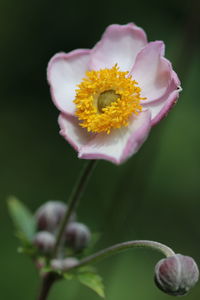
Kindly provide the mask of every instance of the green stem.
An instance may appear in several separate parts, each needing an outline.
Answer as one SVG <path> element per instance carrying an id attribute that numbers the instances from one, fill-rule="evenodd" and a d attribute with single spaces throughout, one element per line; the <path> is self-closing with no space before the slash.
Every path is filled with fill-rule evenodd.
<path id="1" fill-rule="evenodd" d="M 81 172 L 69 198 L 68 203 L 68 208 L 62 222 L 57 235 L 55 246 L 53 252 L 53 258 L 57 255 L 59 248 L 62 236 L 66 227 L 68 224 L 70 217 L 77 207 L 80 199 L 87 184 L 90 176 L 95 166 L 97 161 L 95 160 L 90 160 L 84 167 L 83 171 Z"/>
<path id="2" fill-rule="evenodd" d="M 137 248 L 141 247 L 148 248 L 159 251 L 167 257 L 169 257 L 175 255 L 174 251 L 172 249 L 165 245 L 158 242 L 145 240 L 137 240 L 135 241 L 131 241 L 120 243 L 100 251 L 79 261 L 79 263 L 75 266 L 69 269 L 70 270 L 89 264 L 95 263 L 107 257 L 132 248 Z"/>

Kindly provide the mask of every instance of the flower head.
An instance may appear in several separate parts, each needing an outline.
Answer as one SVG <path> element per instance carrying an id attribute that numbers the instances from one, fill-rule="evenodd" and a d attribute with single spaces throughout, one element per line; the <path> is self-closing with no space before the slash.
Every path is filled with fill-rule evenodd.
<path id="1" fill-rule="evenodd" d="M 179 80 L 170 63 L 164 56 L 164 45 L 162 41 L 148 42 L 144 30 L 131 23 L 126 25 L 111 25 L 107 28 L 100 41 L 91 50 L 85 49 L 80 49 L 67 53 L 57 53 L 50 61 L 48 67 L 48 79 L 51 89 L 52 100 L 60 111 L 59 122 L 61 135 L 78 151 L 79 158 L 90 159 L 105 159 L 117 164 L 121 163 L 137 152 L 140 147 L 146 139 L 152 126 L 158 123 L 168 112 L 177 100 L 181 89 Z"/>

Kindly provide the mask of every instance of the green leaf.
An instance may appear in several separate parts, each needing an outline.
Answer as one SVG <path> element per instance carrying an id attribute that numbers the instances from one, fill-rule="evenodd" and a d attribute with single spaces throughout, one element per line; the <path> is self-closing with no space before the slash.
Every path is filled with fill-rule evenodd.
<path id="1" fill-rule="evenodd" d="M 10 215 L 12 219 L 17 230 L 17 234 L 18 236 L 21 240 L 26 239 L 29 241 L 31 241 L 34 235 L 36 230 L 36 226 L 35 221 L 33 216 L 27 207 L 16 198 L 12 196 L 8 200 L 8 207 Z"/>
<path id="2" fill-rule="evenodd" d="M 87 272 L 81 272 L 78 274 L 77 275 L 77 279 L 84 285 L 90 288 L 97 293 L 100 297 L 105 298 L 104 287 L 102 280 L 102 279 L 97 273 L 93 272 L 85 271 Z"/>
<path id="3" fill-rule="evenodd" d="M 101 276 L 97 274 L 94 267 L 90 266 L 86 266 L 82 267 L 77 270 L 71 272 L 67 272 L 63 274 L 62 274 L 64 278 L 68 280 L 73 280 L 71 279 L 77 280 L 84 285 L 88 287 L 97 293 L 100 297 L 105 298 L 104 287 Z"/>

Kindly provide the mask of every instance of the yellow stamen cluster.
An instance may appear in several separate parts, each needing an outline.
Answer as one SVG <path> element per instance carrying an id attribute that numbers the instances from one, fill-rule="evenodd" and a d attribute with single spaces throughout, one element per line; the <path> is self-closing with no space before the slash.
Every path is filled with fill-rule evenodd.
<path id="1" fill-rule="evenodd" d="M 120 128 L 128 125 L 128 121 L 131 115 L 135 114 L 137 115 L 142 109 L 140 101 L 145 99 L 140 97 L 141 90 L 136 81 L 130 76 L 128 76 L 129 72 L 125 72 L 119 71 L 119 67 L 116 65 L 110 69 L 102 69 L 98 71 L 90 71 L 86 72 L 86 76 L 78 86 L 76 93 L 76 97 L 74 101 L 76 105 L 76 115 L 80 121 L 80 126 L 87 129 L 87 130 L 95 133 L 106 132 L 108 135 L 113 128 Z"/>

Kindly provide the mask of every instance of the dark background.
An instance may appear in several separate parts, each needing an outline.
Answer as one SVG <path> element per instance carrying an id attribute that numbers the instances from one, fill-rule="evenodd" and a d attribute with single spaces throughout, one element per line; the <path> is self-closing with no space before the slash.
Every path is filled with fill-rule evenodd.
<path id="1" fill-rule="evenodd" d="M 193 256 L 200 265 L 200 180 L 199 176 L 200 168 L 200 94 L 199 90 L 200 66 L 199 52 L 200 48 L 199 37 L 199 1 L 173 1 L 142 0 L 80 1 L 21 0 L 15 1 L 1 0 L 0 7 L 0 77 L 1 86 L 0 133 L 1 140 L 0 153 L 0 226 L 1 230 L 0 263 L 1 272 L 0 279 L 0 298 L 6 300 L 18 299 L 23 300 L 36 299 L 38 280 L 34 267 L 27 257 L 17 254 L 16 250 L 18 243 L 14 236 L 12 224 L 7 212 L 6 199 L 11 194 L 16 196 L 34 211 L 39 205 L 48 200 L 55 199 L 66 201 L 75 180 L 85 161 L 76 159 L 76 153 L 58 133 L 57 117 L 59 113 L 51 101 L 46 80 L 46 66 L 52 55 L 60 51 L 66 52 L 78 48 L 90 48 L 98 41 L 106 26 L 112 23 L 124 24 L 132 21 L 144 28 L 150 41 L 157 40 L 164 40 L 166 47 L 166 55 L 172 62 L 181 79 L 183 88 L 179 102 L 167 118 L 152 130 L 149 138 L 140 151 L 126 163 L 118 167 L 100 160 L 78 210 L 79 221 L 87 223 L 93 232 L 102 232 L 101 238 L 97 244 L 96 249 L 122 241 L 134 239 L 151 239 L 165 243 L 173 248 L 176 252 Z M 153 270 L 155 263 L 162 257 L 157 253 L 145 250 L 137 250 L 127 252 L 107 260 L 97 266 L 104 279 L 106 287 L 107 300 L 152 300 L 163 300 L 171 297 L 160 292 L 153 283 Z M 77 283 L 63 282 L 55 285 L 48 300 L 58 300 L 99 299 L 94 293 Z M 192 300 L 200 298 L 200 285 L 197 285 L 185 299 Z"/>

